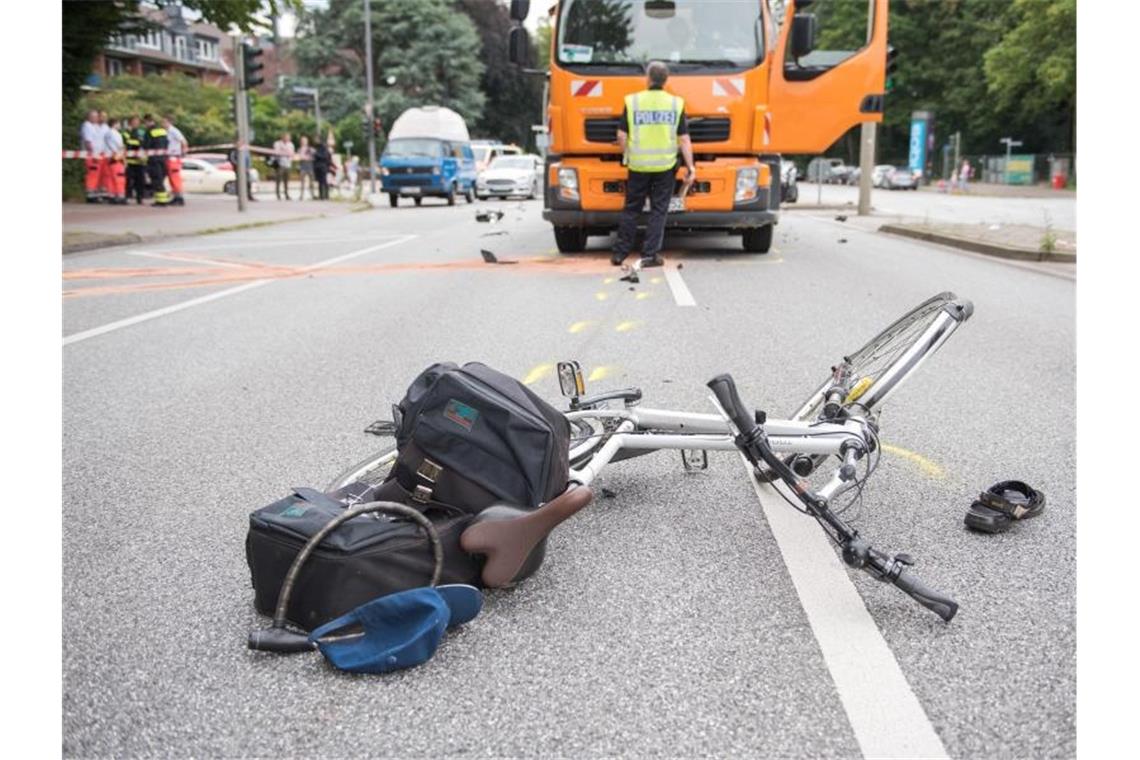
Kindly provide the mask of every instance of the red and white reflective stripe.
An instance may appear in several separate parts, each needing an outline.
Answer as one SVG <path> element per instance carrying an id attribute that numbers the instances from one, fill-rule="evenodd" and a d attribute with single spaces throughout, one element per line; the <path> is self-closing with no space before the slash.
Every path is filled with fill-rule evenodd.
<path id="1" fill-rule="evenodd" d="M 763 144 L 768 145 L 771 141 L 771 114 L 765 111 L 763 123 Z"/>
<path id="2" fill-rule="evenodd" d="M 96 158 L 113 155 L 108 152 L 97 153 L 81 150 L 62 150 L 62 159 L 75 159 Z M 133 157 L 162 156 L 170 153 L 165 149 L 140 149 L 123 151 L 126 157 Z M 174 154 L 178 157 L 184 157 L 190 153 L 206 151 L 214 149 L 230 149 L 234 147 L 232 143 L 227 144 L 219 144 L 191 147 L 186 154 Z M 252 146 L 249 152 L 261 154 L 273 154 L 272 150 Z"/>
<path id="3" fill-rule="evenodd" d="M 602 80 L 573 80 L 571 83 L 571 92 L 574 97 L 601 97 L 603 93 Z"/>
<path id="4" fill-rule="evenodd" d="M 722 77 L 713 79 L 712 84 L 712 94 L 715 96 L 724 96 L 739 97 L 744 94 L 745 86 L 743 77 L 732 77 L 728 78 Z"/>

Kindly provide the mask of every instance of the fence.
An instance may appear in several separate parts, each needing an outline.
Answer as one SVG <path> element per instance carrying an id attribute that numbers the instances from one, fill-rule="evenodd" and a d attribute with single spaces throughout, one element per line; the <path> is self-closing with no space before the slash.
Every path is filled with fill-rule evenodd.
<path id="1" fill-rule="evenodd" d="M 949 152 L 943 155 L 938 176 L 943 179 L 949 179 L 956 168 L 960 168 L 963 161 L 969 161 L 971 168 L 972 180 L 995 184 L 1030 185 L 1054 182 L 1053 177 L 1061 176 L 1066 186 L 1076 181 L 1076 154 L 1063 153 L 1012 154 L 1007 168 L 1005 154 L 987 155 L 965 155 L 960 157 L 958 164 L 954 167 L 953 154 Z"/>

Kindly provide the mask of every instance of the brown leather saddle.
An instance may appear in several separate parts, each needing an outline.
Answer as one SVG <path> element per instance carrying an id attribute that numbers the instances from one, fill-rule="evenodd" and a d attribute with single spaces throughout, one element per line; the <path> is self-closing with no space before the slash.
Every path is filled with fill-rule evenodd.
<path id="1" fill-rule="evenodd" d="M 482 555 L 486 558 L 481 577 L 486 587 L 509 587 L 532 574 L 541 564 L 545 554 L 546 538 L 554 528 L 589 504 L 594 496 L 590 487 L 571 484 L 566 491 L 533 511 L 527 511 L 504 505 L 492 506 L 480 512 L 460 536 L 460 547 L 469 554 Z"/>

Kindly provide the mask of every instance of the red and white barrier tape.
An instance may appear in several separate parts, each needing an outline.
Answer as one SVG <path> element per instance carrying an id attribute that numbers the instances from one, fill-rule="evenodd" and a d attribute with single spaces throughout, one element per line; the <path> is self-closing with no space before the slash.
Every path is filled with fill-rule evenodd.
<path id="1" fill-rule="evenodd" d="M 62 150 L 62 159 L 79 159 L 108 157 L 112 155 L 110 152 L 95 153 L 83 150 Z M 122 151 L 126 157 L 143 157 L 168 155 L 168 150 L 162 149 L 140 149 Z M 192 157 L 190 154 L 219 149 L 233 149 L 233 143 L 191 147 L 185 154 L 180 154 L 180 157 Z M 266 155 L 273 155 L 273 150 L 254 146 L 249 147 L 251 153 Z"/>

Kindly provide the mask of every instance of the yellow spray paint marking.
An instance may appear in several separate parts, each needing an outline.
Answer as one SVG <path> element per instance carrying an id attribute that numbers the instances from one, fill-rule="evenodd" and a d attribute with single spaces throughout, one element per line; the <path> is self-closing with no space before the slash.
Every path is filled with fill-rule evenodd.
<path id="1" fill-rule="evenodd" d="M 930 477 L 937 479 L 941 479 L 945 477 L 945 472 L 940 466 L 928 459 L 916 453 L 903 448 L 888 444 L 882 444 L 883 450 L 891 454 L 899 456 L 915 464 L 926 474 Z"/>
<path id="2" fill-rule="evenodd" d="M 650 298 L 652 294 L 645 292 L 641 292 L 636 294 L 635 299 L 641 301 L 639 300 L 644 300 Z"/>
<path id="3" fill-rule="evenodd" d="M 613 277 L 607 277 L 603 279 L 603 285 L 608 285 L 613 283 L 617 281 L 617 278 Z"/>
<path id="4" fill-rule="evenodd" d="M 537 381 L 550 374 L 554 368 L 553 364 L 547 363 L 543 363 L 534 367 L 527 373 L 522 382 L 529 385 Z"/>
<path id="5" fill-rule="evenodd" d="M 633 320 L 628 320 L 619 323 L 615 328 L 615 331 L 620 332 L 628 332 L 643 324 L 639 321 Z"/>
<path id="6" fill-rule="evenodd" d="M 660 285 L 663 281 L 664 280 L 660 277 L 654 277 L 650 279 L 650 283 L 656 285 Z"/>
<path id="7" fill-rule="evenodd" d="M 610 375 L 613 368 L 605 366 L 600 366 L 594 368 L 590 373 L 587 379 L 588 382 L 598 381 L 604 379 Z"/>
<path id="8" fill-rule="evenodd" d="M 608 298 L 608 294 L 602 291 L 595 292 L 595 299 L 599 301 L 603 301 Z"/>
<path id="9" fill-rule="evenodd" d="M 577 334 L 583 331 L 594 323 L 593 321 L 578 321 L 571 324 L 568 329 L 568 332 L 572 334 Z"/>

